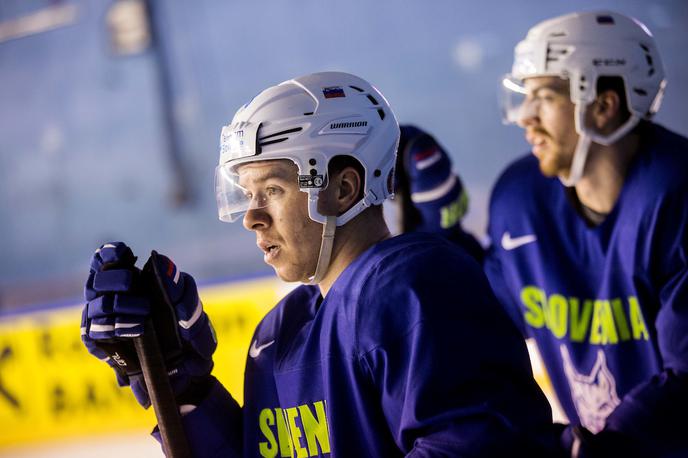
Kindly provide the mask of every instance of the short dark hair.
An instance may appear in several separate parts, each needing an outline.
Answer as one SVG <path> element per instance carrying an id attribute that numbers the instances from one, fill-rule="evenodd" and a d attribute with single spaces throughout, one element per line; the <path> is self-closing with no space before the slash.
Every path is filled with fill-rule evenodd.
<path id="1" fill-rule="evenodd" d="M 598 95 L 606 91 L 610 90 L 614 92 L 618 95 L 620 103 L 620 107 L 619 111 L 620 115 L 620 119 L 622 123 L 626 122 L 630 116 L 630 111 L 628 107 L 625 84 L 623 78 L 619 76 L 600 76 L 597 81 L 596 90 Z"/>

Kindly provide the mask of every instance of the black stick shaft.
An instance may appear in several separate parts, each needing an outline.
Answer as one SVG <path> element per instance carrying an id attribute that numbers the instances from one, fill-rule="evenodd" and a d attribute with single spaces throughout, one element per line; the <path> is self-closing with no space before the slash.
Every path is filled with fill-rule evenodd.
<path id="1" fill-rule="evenodd" d="M 155 333 L 153 326 L 148 320 L 145 325 L 144 334 L 133 339 L 150 399 L 156 415 L 163 444 L 163 449 L 167 457 L 174 458 L 192 458 L 187 439 L 182 424 L 181 418 L 171 386 Z"/>

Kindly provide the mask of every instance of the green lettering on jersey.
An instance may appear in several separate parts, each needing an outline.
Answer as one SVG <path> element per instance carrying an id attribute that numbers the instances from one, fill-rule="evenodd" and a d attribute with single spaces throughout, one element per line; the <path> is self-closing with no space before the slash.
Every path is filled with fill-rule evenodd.
<path id="1" fill-rule="evenodd" d="M 634 340 L 649 340 L 649 335 L 642 312 L 638 301 L 636 297 L 629 297 L 629 316 Z"/>
<path id="2" fill-rule="evenodd" d="M 590 343 L 595 344 L 614 344 L 618 342 L 618 338 L 612 314 L 609 300 L 596 300 L 594 303 L 594 308 L 590 338 Z"/>
<path id="3" fill-rule="evenodd" d="M 301 440 L 302 436 L 302 431 L 296 423 L 296 420 L 299 415 L 297 407 L 291 407 L 284 410 L 286 417 L 288 428 L 291 436 L 292 442 L 297 458 L 305 458 L 309 456 L 307 449 L 303 447 Z"/>
<path id="4" fill-rule="evenodd" d="M 622 301 L 620 298 L 618 298 L 611 301 L 613 311 L 616 324 L 619 334 L 621 341 L 627 341 L 631 337 L 627 321 L 624 311 Z"/>
<path id="5" fill-rule="evenodd" d="M 259 415 L 259 425 L 260 429 L 267 441 L 263 441 L 259 442 L 259 448 L 260 456 L 268 458 L 273 458 L 277 456 L 278 449 L 276 440 L 273 432 L 270 426 L 275 425 L 275 417 L 271 409 L 262 409 Z"/>
<path id="6" fill-rule="evenodd" d="M 545 318 L 543 310 L 543 307 L 545 303 L 545 293 L 540 289 L 534 286 L 525 286 L 521 292 L 521 300 L 526 309 L 524 316 L 526 323 L 535 328 L 542 328 L 545 324 Z"/>
<path id="7" fill-rule="evenodd" d="M 282 457 L 292 457 L 292 449 L 290 436 L 285 417 L 285 412 L 280 408 L 275 408 L 275 417 L 277 426 L 280 455 Z"/>
<path id="8" fill-rule="evenodd" d="M 552 294 L 547 301 L 547 324 L 553 335 L 558 338 L 561 338 L 565 336 L 567 330 L 568 320 L 567 321 L 568 313 L 568 304 L 566 299 L 564 296 L 557 294 Z"/>
<path id="9" fill-rule="evenodd" d="M 318 447 L 318 443 L 322 454 L 330 453 L 329 431 L 329 427 L 323 401 L 318 401 L 313 404 L 315 409 L 316 414 L 314 416 L 308 405 L 303 405 L 299 406 L 300 416 L 306 438 L 310 456 L 319 456 Z"/>
<path id="10" fill-rule="evenodd" d="M 590 322 L 591 315 L 593 310 L 593 301 L 589 299 L 584 300 L 582 310 L 579 309 L 580 302 L 578 298 L 574 297 L 569 297 L 570 315 L 570 337 L 573 342 L 584 342 Z"/>
<path id="11" fill-rule="evenodd" d="M 527 324 L 534 328 L 547 327 L 553 336 L 559 339 L 564 338 L 568 331 L 571 342 L 586 342 L 586 337 L 590 344 L 600 345 L 615 344 L 632 339 L 637 340 L 649 340 L 649 332 L 637 297 L 632 296 L 628 297 L 628 309 L 625 308 L 622 298 L 606 299 L 582 299 L 575 297 L 568 297 L 555 293 L 548 297 L 545 291 L 533 285 L 522 287 L 520 298 L 524 308 L 524 318 Z"/>

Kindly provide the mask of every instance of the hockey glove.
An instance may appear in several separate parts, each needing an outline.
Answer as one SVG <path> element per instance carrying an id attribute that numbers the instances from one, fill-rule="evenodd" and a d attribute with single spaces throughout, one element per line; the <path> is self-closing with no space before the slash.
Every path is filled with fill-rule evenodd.
<path id="1" fill-rule="evenodd" d="M 104 245 L 95 252 L 85 290 L 86 305 L 82 314 L 81 332 L 82 340 L 90 353 L 107 363 L 115 369 L 120 386 L 130 385 L 138 402 L 147 409 L 150 402 L 132 340 L 143 333 L 146 320 L 151 317 L 161 348 L 173 390 L 180 404 L 197 404 L 212 383 L 211 371 L 213 366 L 212 355 L 216 347 L 216 338 L 209 319 L 203 310 L 194 279 L 189 275 L 179 271 L 174 263 L 166 257 L 153 252 L 142 271 L 135 267 L 136 258 L 129 247 L 120 241 Z"/>

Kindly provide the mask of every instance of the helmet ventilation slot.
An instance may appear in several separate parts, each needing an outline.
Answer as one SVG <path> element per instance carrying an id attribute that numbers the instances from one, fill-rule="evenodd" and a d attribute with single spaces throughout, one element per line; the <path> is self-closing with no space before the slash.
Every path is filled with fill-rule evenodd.
<path id="1" fill-rule="evenodd" d="M 569 46 L 559 46 L 550 44 L 547 48 L 547 53 L 546 58 L 547 62 L 556 62 L 561 58 L 567 55 L 569 51 Z"/>
<path id="2" fill-rule="evenodd" d="M 282 135 L 284 135 L 301 131 L 303 127 L 296 127 L 298 128 L 294 128 L 278 132 L 268 135 L 259 138 L 260 141 L 264 140 Z"/>
<path id="3" fill-rule="evenodd" d="M 289 137 L 287 136 L 280 138 L 274 138 L 275 137 L 286 135 L 300 131 L 304 128 L 300 127 L 296 127 L 298 128 L 293 128 L 267 135 L 258 139 L 260 148 L 261 147 L 273 144 L 288 140 Z M 274 140 L 263 141 L 272 138 Z"/>
<path id="4" fill-rule="evenodd" d="M 615 23 L 614 18 L 608 15 L 601 15 L 596 17 L 597 24 L 614 25 Z"/>
<path id="5" fill-rule="evenodd" d="M 649 47 L 641 43 L 639 43 L 640 48 L 641 47 L 645 54 L 646 61 L 649 67 L 648 74 L 648 76 L 652 76 L 655 72 L 654 62 L 651 55 Z"/>
<path id="6" fill-rule="evenodd" d="M 259 143 L 259 146 L 262 147 L 273 144 L 279 143 L 287 140 L 289 138 L 285 137 L 283 138 L 277 139 Z"/>

